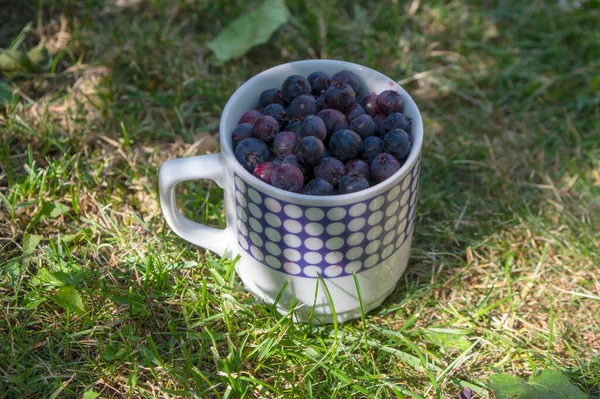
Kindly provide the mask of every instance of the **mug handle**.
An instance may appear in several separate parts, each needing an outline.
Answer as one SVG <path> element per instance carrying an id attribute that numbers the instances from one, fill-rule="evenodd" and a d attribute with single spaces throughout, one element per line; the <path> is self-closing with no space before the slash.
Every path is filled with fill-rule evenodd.
<path id="1" fill-rule="evenodd" d="M 220 187 L 226 190 L 226 168 L 222 158 L 221 153 L 206 155 L 175 159 L 164 162 L 159 169 L 159 191 L 162 210 L 165 218 L 169 226 L 177 235 L 193 244 L 211 251 L 221 256 L 229 256 L 235 235 L 229 225 L 224 229 L 213 228 L 192 221 L 183 216 L 176 207 L 175 192 L 176 185 L 185 181 L 201 179 L 211 179 Z"/>

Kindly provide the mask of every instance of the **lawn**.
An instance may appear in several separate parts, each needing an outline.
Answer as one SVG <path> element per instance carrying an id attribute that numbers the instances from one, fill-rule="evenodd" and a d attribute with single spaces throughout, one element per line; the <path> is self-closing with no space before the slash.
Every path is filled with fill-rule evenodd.
<path id="1" fill-rule="evenodd" d="M 255 6 L 243 1 L 162 0 L 41 0 L 0 5 L 0 47 L 7 48 L 21 37 L 29 49 L 43 39 L 52 59 L 43 70 L 0 79 L 13 91 L 0 110 L 0 398 L 71 398 L 92 397 L 121 398 L 453 398 L 467 386 L 480 398 L 494 398 L 489 379 L 504 373 L 527 380 L 542 370 L 559 370 L 572 385 L 590 397 L 600 397 L 600 7 L 598 0 L 528 1 L 357 1 L 287 0 L 292 17 L 268 42 L 227 63 L 219 62 L 205 45 L 229 23 Z M 255 73 L 284 62 L 314 58 L 342 59 L 372 67 L 397 80 L 413 96 L 423 114 L 425 138 L 415 233 L 409 267 L 391 297 L 364 318 L 338 326 L 297 325 L 245 291 L 233 271 L 234 263 L 190 245 L 171 232 L 161 214 L 157 196 L 157 169 L 167 159 L 217 152 L 220 113 L 232 92 Z M 225 223 L 221 190 L 208 182 L 183 184 L 179 189 L 180 207 L 189 218 L 222 228 Z M 19 36 L 30 21 L 30 31 Z"/>

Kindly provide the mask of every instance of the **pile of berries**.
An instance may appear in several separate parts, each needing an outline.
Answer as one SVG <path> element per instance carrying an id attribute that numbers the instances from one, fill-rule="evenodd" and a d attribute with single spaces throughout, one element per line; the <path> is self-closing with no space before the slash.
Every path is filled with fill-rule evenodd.
<path id="1" fill-rule="evenodd" d="M 311 73 L 308 77 L 293 75 L 286 78 L 281 87 L 264 90 L 259 97 L 259 109 L 246 112 L 232 132 L 232 141 L 236 158 L 244 168 L 261 180 L 276 187 L 293 192 L 311 195 L 330 195 L 351 193 L 366 189 L 387 179 L 400 169 L 411 151 L 412 120 L 402 113 L 404 101 L 398 92 L 389 89 L 379 94 L 371 93 L 361 99 L 357 98 L 361 83 L 357 75 L 349 70 L 343 70 L 331 76 L 319 71 Z"/>

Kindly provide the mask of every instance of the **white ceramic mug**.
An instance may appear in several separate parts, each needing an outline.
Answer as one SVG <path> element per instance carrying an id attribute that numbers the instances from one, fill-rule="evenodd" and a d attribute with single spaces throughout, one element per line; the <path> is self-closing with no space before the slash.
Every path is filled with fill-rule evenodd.
<path id="1" fill-rule="evenodd" d="M 329 60 L 307 60 L 280 65 L 258 74 L 239 87 L 226 104 L 220 123 L 221 153 L 166 161 L 160 168 L 159 179 L 160 200 L 165 218 L 172 230 L 185 240 L 229 258 L 242 255 L 235 268 L 246 288 L 261 300 L 277 304 L 277 308 L 283 315 L 293 308 L 294 319 L 301 322 L 332 323 L 335 316 L 340 323 L 361 316 L 361 301 L 365 312 L 377 308 L 394 289 L 408 262 L 414 226 L 423 133 L 421 115 L 414 101 L 395 81 L 376 71 L 353 63 Z M 231 134 L 243 113 L 257 107 L 259 95 L 263 90 L 280 86 L 287 76 L 294 74 L 306 76 L 315 71 L 323 71 L 330 75 L 344 69 L 352 71 L 361 78 L 361 95 L 392 89 L 400 93 L 404 100 L 404 113 L 412 119 L 412 151 L 402 168 L 390 178 L 366 190 L 350 194 L 331 196 L 311 196 L 288 192 L 266 184 L 245 170 L 234 157 Z M 195 223 L 179 214 L 175 204 L 175 186 L 185 180 L 212 179 L 223 189 L 227 228 L 221 230 Z"/>

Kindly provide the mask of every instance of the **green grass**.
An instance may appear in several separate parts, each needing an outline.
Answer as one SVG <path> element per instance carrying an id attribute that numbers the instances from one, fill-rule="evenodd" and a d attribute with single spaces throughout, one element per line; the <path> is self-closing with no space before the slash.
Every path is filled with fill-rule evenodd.
<path id="1" fill-rule="evenodd" d="M 493 397 L 485 385 L 490 375 L 503 372 L 526 378 L 539 368 L 558 368 L 591 397 L 600 396 L 600 30 L 600 4 L 582 0 L 579 7 L 563 8 L 555 1 L 457 1 L 361 2 L 287 1 L 295 17 L 266 44 L 254 49 L 244 59 L 218 64 L 204 45 L 249 6 L 240 1 L 208 2 L 150 0 L 136 5 L 134 1 L 39 1 L 13 12 L 1 6 L 0 47 L 7 47 L 30 20 L 36 30 L 26 43 L 32 47 L 42 35 L 56 63 L 55 72 L 23 76 L 11 83 L 18 91 L 0 117 L 0 398 L 80 397 L 90 389 L 105 397 L 296 398 L 452 398 L 466 385 L 478 391 L 478 397 Z M 424 116 L 425 142 L 416 228 L 410 265 L 390 299 L 363 319 L 338 326 L 297 325 L 245 292 L 233 270 L 234 264 L 187 244 L 172 233 L 162 218 L 156 192 L 157 168 L 168 159 L 217 151 L 216 132 L 221 111 L 231 93 L 248 78 L 267 68 L 288 61 L 317 57 L 342 59 L 370 66 L 398 80 L 413 95 Z M 208 183 L 182 185 L 179 201 L 188 218 L 223 227 L 222 192 Z M 80 295 L 82 311 L 65 311 L 57 294 L 72 285 Z"/>

